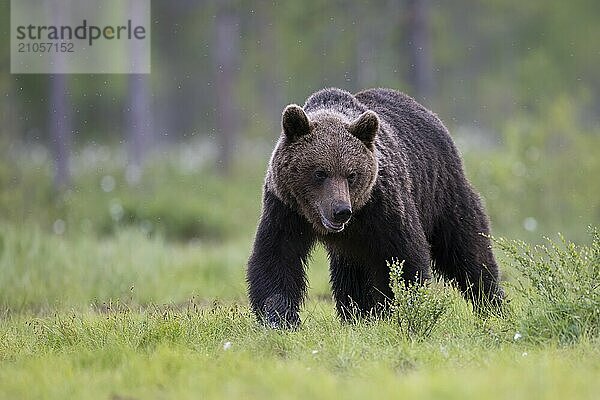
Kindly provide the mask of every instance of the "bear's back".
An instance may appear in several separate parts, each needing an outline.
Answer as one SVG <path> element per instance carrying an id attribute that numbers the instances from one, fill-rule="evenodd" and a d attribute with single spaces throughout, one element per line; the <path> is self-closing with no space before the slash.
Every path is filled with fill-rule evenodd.
<path id="1" fill-rule="evenodd" d="M 303 108 L 307 113 L 315 112 L 320 110 L 333 111 L 347 116 L 353 119 L 368 109 L 351 93 L 337 88 L 326 88 L 312 94 L 306 101 Z"/>
<path id="2" fill-rule="evenodd" d="M 377 88 L 362 91 L 356 94 L 355 98 L 367 108 L 374 111 L 391 126 L 402 132 L 410 132 L 414 140 L 414 135 L 420 136 L 424 135 L 430 139 L 434 139 L 435 136 L 448 136 L 447 130 L 443 124 L 435 114 L 420 104 L 411 97 L 401 92 L 391 89 Z"/>
<path id="3" fill-rule="evenodd" d="M 433 224 L 433 213 L 430 209 L 430 204 L 440 202 L 447 192 L 452 192 L 451 183 L 463 179 L 462 164 L 457 150 L 446 128 L 436 115 L 407 95 L 391 89 L 369 89 L 356 94 L 355 98 L 371 110 L 375 111 L 386 125 L 377 143 L 380 157 L 384 159 L 384 163 L 397 166 L 399 154 L 404 157 L 405 167 L 404 171 L 410 178 L 414 201 L 417 207 L 423 225 L 428 232 Z M 395 176 L 384 176 L 384 180 L 395 182 Z"/>
<path id="4" fill-rule="evenodd" d="M 436 115 L 409 96 L 396 90 L 378 88 L 365 90 L 356 94 L 355 98 L 368 109 L 375 111 L 386 124 L 391 131 L 382 133 L 395 136 L 392 141 L 399 140 L 400 146 L 415 166 L 427 169 L 434 161 L 438 167 L 449 162 L 453 164 L 460 163 L 456 149 L 447 129 Z"/>

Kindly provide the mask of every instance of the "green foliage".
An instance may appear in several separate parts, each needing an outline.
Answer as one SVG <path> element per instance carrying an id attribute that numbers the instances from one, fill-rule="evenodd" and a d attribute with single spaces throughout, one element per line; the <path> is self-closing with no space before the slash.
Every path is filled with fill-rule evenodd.
<path id="1" fill-rule="evenodd" d="M 540 232 L 547 234 L 560 231 L 577 241 L 586 241 L 584 226 L 600 219 L 600 161 L 594 149 L 600 148 L 600 132 L 596 129 L 584 129 L 579 126 L 575 102 L 566 97 L 555 98 L 541 118 L 524 116 L 507 121 L 502 143 L 489 149 L 474 148 L 461 141 L 467 172 L 475 188 L 482 194 L 491 217 L 493 230 L 496 235 L 509 236 L 531 241 L 540 240 Z"/>
<path id="2" fill-rule="evenodd" d="M 72 161 L 77 172 L 73 177 L 72 188 L 62 193 L 55 192 L 52 186 L 52 173 L 47 161 L 48 154 L 43 148 L 17 149 L 0 161 L 0 220 L 15 224 L 30 224 L 50 231 L 57 220 L 65 221 L 65 234 L 79 234 L 100 236 L 114 234 L 124 228 L 134 228 L 148 235 L 161 235 L 167 239 L 186 242 L 192 240 L 219 241 L 253 234 L 260 205 L 260 196 L 265 163 L 240 159 L 232 176 L 222 176 L 206 165 L 205 157 L 210 159 L 210 155 L 196 154 L 207 150 L 202 146 L 189 145 L 184 147 L 174 147 L 165 152 L 166 156 L 152 155 L 139 182 L 132 184 L 128 183 L 125 163 L 118 149 L 101 146 L 84 147 Z"/>
<path id="3" fill-rule="evenodd" d="M 511 241 L 503 239 L 496 239 L 497 246 L 509 255 L 515 269 L 519 272 L 520 276 L 513 284 L 521 308 L 517 323 L 517 327 L 524 336 L 532 340 L 542 340 L 555 339 L 562 343 L 571 343 L 580 341 L 585 338 L 596 339 L 600 338 L 600 235 L 597 228 L 591 229 L 592 241 L 591 245 L 577 245 L 561 237 L 561 243 L 557 244 L 549 239 L 545 245 L 532 246 L 520 241 Z"/>
<path id="4" fill-rule="evenodd" d="M 396 260 L 388 264 L 390 271 L 390 286 L 394 294 L 392 302 L 392 317 L 397 323 L 402 333 L 412 339 L 422 340 L 428 338 L 432 332 L 443 320 L 450 308 L 451 296 L 450 292 L 452 288 L 447 284 L 443 283 L 431 284 L 433 283 L 422 284 L 418 282 L 406 282 L 402 274 L 404 261 L 400 262 Z"/>
<path id="5" fill-rule="evenodd" d="M 303 324 L 297 332 L 270 331 L 257 323 L 246 305 L 243 273 L 252 237 L 239 241 L 229 238 L 224 243 L 197 242 L 192 245 L 165 240 L 160 234 L 151 237 L 131 227 L 99 239 L 93 235 L 56 235 L 27 225 L 22 227 L 4 224 L 0 230 L 0 362 L 0 398 L 164 398 L 284 397 L 297 398 L 368 397 L 376 385 L 380 394 L 392 397 L 399 392 L 418 398 L 502 398 L 508 393 L 524 397 L 533 390 L 546 398 L 593 398 L 600 389 L 594 377 L 600 372 L 598 336 L 582 335 L 568 349 L 531 336 L 539 326 L 561 327 L 556 318 L 540 324 L 522 310 L 548 310 L 550 299 L 540 290 L 522 294 L 514 284 L 507 288 L 514 314 L 507 319 L 497 316 L 484 318 L 473 313 L 457 291 L 436 281 L 428 286 L 406 285 L 401 281 L 401 265 L 396 264 L 392 273 L 397 293 L 393 318 L 341 325 L 332 302 L 322 300 L 328 292 L 326 260 L 321 251 L 310 270 L 311 293 L 302 313 Z M 597 285 L 598 247 L 596 238 L 588 253 L 577 250 L 577 262 L 596 267 Z M 593 279 L 580 274 L 565 283 L 563 290 L 578 293 L 574 282 L 590 283 Z M 527 282 L 518 267 L 512 279 Z M 578 312 L 576 298 L 570 299 L 571 312 Z M 564 255 L 550 265 L 570 259 Z M 522 333 L 526 340 L 516 339 L 515 332 Z"/>
<path id="6" fill-rule="evenodd" d="M 452 125 L 484 126 L 497 130 L 510 118 L 525 109 L 538 119 L 556 97 L 566 96 L 576 100 L 576 108 L 587 111 L 596 120 L 600 89 L 598 69 L 600 55 L 592 38 L 600 35 L 598 3 L 594 0 L 546 1 L 542 10 L 538 2 L 457 0 L 431 3 L 428 9 L 431 44 L 422 50 L 431 55 L 436 93 L 425 101 Z M 409 15 L 407 4 L 355 2 L 351 6 L 339 1 L 308 0 L 304 2 L 265 3 L 241 2 L 234 7 L 240 28 L 239 42 L 233 43 L 236 69 L 233 85 L 239 132 L 271 138 L 277 133 L 278 116 L 285 103 L 302 101 L 316 89 L 328 86 L 340 86 L 352 91 L 379 86 L 394 87 L 415 95 L 409 75 L 412 56 L 407 45 Z M 155 99 L 155 123 L 171 138 L 185 139 L 199 127 L 205 127 L 200 134 L 208 136 L 214 127 L 216 89 L 215 15 L 219 2 L 209 1 L 195 4 L 153 3 L 153 14 L 164 16 L 153 23 L 152 92 Z M 128 96 L 128 78 L 123 76 L 82 75 L 69 77 L 70 97 L 75 109 L 74 123 L 78 138 L 117 141 L 124 137 Z M 0 102 L 7 115 L 14 115 L 12 137 L 47 139 L 48 79 L 43 75 L 9 75 L 9 52 L 1 57 L 0 91 L 7 94 Z M 0 3 L 0 20 L 9 27 L 10 4 Z"/>

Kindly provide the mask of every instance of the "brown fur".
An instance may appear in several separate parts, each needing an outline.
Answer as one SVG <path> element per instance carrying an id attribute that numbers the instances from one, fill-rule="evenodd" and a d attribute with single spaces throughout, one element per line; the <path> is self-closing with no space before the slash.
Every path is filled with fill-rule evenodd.
<path id="1" fill-rule="evenodd" d="M 271 190 L 290 207 L 300 209 L 302 214 L 312 223 L 314 230 L 323 234 L 328 233 L 322 223 L 323 217 L 333 221 L 333 205 L 340 201 L 349 202 L 354 210 L 360 209 L 368 200 L 377 175 L 377 161 L 373 151 L 369 149 L 378 127 L 378 119 L 374 113 L 368 112 L 352 121 L 343 116 L 324 112 L 310 114 L 310 127 L 303 124 L 307 117 L 303 110 L 297 106 L 288 106 L 283 115 L 284 132 L 272 156 L 266 179 L 267 190 Z M 318 168 L 329 175 L 323 184 L 315 181 L 314 173 Z M 349 185 L 347 178 L 352 173 L 356 174 L 354 181 Z M 305 125 L 305 131 L 299 130 Z M 289 115 L 291 109 L 294 115 Z"/>
<path id="2" fill-rule="evenodd" d="M 386 308 L 387 300 L 391 295 L 387 262 L 393 259 L 405 260 L 405 280 L 429 278 L 431 262 L 444 277 L 455 280 L 466 295 L 478 304 L 484 297 L 498 305 L 503 295 L 498 280 L 498 269 L 485 234 L 489 232 L 487 219 L 478 197 L 465 178 L 460 158 L 446 129 L 436 116 L 407 96 L 389 89 L 374 89 L 354 95 L 338 89 L 326 89 L 311 96 L 302 108 L 295 105 L 286 106 L 282 118 L 283 131 L 271 158 L 264 187 L 263 212 L 248 267 L 248 280 L 251 305 L 258 317 L 275 327 L 298 325 L 298 312 L 306 291 L 306 276 L 304 270 L 310 251 L 317 240 L 324 244 L 329 254 L 332 288 L 340 317 L 368 315 Z"/>

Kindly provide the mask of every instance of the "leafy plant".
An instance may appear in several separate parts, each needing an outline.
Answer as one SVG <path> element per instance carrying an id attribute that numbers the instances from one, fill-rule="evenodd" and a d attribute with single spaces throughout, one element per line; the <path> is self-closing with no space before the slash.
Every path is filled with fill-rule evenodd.
<path id="1" fill-rule="evenodd" d="M 583 337 L 596 338 L 600 336 L 600 234 L 597 228 L 590 228 L 592 239 L 591 245 L 577 245 L 560 236 L 560 244 L 546 238 L 548 244 L 532 246 L 520 241 L 511 241 L 504 239 L 495 239 L 496 244 L 509 256 L 513 265 L 522 277 L 514 286 L 517 295 L 521 297 L 521 315 L 517 323 L 521 334 L 534 340 L 558 339 L 562 343 L 571 343 L 579 341 Z"/>
<path id="2" fill-rule="evenodd" d="M 388 264 L 390 269 L 390 286 L 394 295 L 392 303 L 392 317 L 397 323 L 404 335 L 412 339 L 421 340 L 429 337 L 434 330 L 440 323 L 448 312 L 451 302 L 451 292 L 447 284 L 438 282 L 423 284 L 417 281 L 406 281 L 403 276 L 403 269 L 404 261 L 395 260 Z"/>

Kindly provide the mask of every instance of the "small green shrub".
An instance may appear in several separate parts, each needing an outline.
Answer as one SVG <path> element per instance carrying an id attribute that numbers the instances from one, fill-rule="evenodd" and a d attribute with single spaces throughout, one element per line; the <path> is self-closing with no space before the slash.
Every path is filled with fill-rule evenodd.
<path id="1" fill-rule="evenodd" d="M 520 302 L 522 308 L 517 324 L 521 334 L 533 340 L 557 339 L 561 343 L 571 343 L 579 341 L 583 337 L 596 338 L 600 336 L 600 235 L 597 228 L 591 228 L 592 243 L 587 246 L 580 246 L 566 240 L 561 235 L 561 243 L 557 244 L 548 238 L 547 244 L 532 246 L 520 241 L 511 241 L 503 239 L 495 239 L 496 245 L 509 256 L 514 267 L 522 277 L 513 285 L 517 296 L 521 297 Z"/>
<path id="2" fill-rule="evenodd" d="M 388 264 L 390 269 L 390 286 L 394 294 L 394 298 L 392 302 L 392 317 L 398 324 L 403 335 L 411 339 L 420 340 L 427 338 L 444 319 L 451 305 L 451 291 L 447 284 L 436 282 L 423 284 L 418 282 L 409 282 L 405 281 L 402 274 L 404 261 L 400 262 L 396 260 Z"/>
<path id="3" fill-rule="evenodd" d="M 230 234 L 233 230 L 226 226 L 228 221 L 216 209 L 213 213 L 201 204 L 194 204 L 189 198 L 183 201 L 176 196 L 162 195 L 161 196 L 147 201 L 141 201 L 137 198 L 133 200 L 126 199 L 121 206 L 119 218 L 115 221 L 115 217 L 107 211 L 101 224 L 101 232 L 112 234 L 119 229 L 132 226 L 140 227 L 142 231 L 150 235 L 158 233 L 169 239 L 181 240 L 185 241 L 196 238 L 218 240 Z"/>

